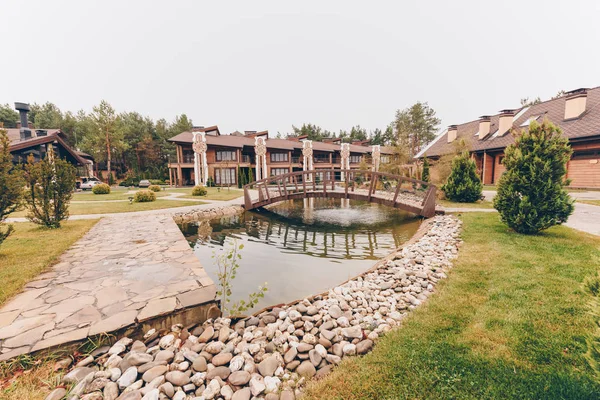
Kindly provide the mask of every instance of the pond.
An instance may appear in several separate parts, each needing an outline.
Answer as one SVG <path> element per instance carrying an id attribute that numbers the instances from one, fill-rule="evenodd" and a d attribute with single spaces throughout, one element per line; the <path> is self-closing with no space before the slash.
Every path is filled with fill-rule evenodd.
<path id="1" fill-rule="evenodd" d="M 377 204 L 339 199 L 305 199 L 277 203 L 267 210 L 251 211 L 235 216 L 179 225 L 207 273 L 216 283 L 219 270 L 213 255 L 221 254 L 236 243 L 244 245 L 237 275 L 232 284 L 232 301 L 247 300 L 249 294 L 256 291 L 259 286 L 268 283 L 268 290 L 254 310 L 258 310 L 267 306 L 288 302 L 325 291 L 369 269 L 378 260 L 384 257 L 412 237 L 420 225 L 420 218 L 412 214 Z"/>

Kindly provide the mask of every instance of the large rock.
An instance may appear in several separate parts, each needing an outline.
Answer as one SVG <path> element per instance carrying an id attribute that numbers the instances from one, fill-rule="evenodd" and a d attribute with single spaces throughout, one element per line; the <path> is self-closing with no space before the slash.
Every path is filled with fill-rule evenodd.
<path id="1" fill-rule="evenodd" d="M 95 368 L 85 367 L 80 367 L 74 369 L 65 375 L 62 380 L 65 383 L 70 384 L 79 382 L 92 372 L 94 372 L 97 370 Z"/>
<path id="2" fill-rule="evenodd" d="M 373 345 L 374 344 L 372 340 L 368 339 L 366 339 L 356 344 L 356 350 L 357 354 L 362 355 L 366 354 L 368 352 L 372 349 Z"/>
<path id="3" fill-rule="evenodd" d="M 211 326 L 209 326 L 205 328 L 205 329 L 202 333 L 198 338 L 198 342 L 201 343 L 205 343 L 207 342 L 213 337 L 214 333 L 214 328 Z"/>
<path id="4" fill-rule="evenodd" d="M 272 376 L 279 365 L 278 359 L 274 356 L 270 356 L 265 359 L 259 363 L 258 368 L 260 374 L 264 377 L 268 376 Z"/>
<path id="5" fill-rule="evenodd" d="M 296 371 L 300 376 L 308 378 L 312 378 L 316 373 L 316 371 L 315 367 L 311 361 L 306 360 L 301 363 L 296 369 Z"/>
<path id="6" fill-rule="evenodd" d="M 211 361 L 211 362 L 215 367 L 222 366 L 228 364 L 233 357 L 234 356 L 230 353 L 220 353 L 216 355 L 215 355 Z"/>
<path id="7" fill-rule="evenodd" d="M 341 309 L 338 305 L 333 305 L 329 308 L 328 312 L 330 316 L 334 319 L 336 319 L 342 316 L 343 314 L 342 310 Z"/>
<path id="8" fill-rule="evenodd" d="M 118 387 L 122 390 L 130 386 L 136 381 L 138 373 L 136 367 L 132 366 L 127 369 L 121 376 L 117 381 Z"/>
<path id="9" fill-rule="evenodd" d="M 345 328 L 342 329 L 342 335 L 347 338 L 352 339 L 356 338 L 361 340 L 362 336 L 362 330 L 360 326 L 356 325 L 351 327 Z"/>
<path id="10" fill-rule="evenodd" d="M 193 362 L 192 367 L 195 371 L 200 372 L 205 372 L 207 369 L 207 363 L 206 359 L 202 356 L 198 356 Z"/>
<path id="11" fill-rule="evenodd" d="M 249 382 L 251 377 L 250 373 L 249 373 L 245 371 L 236 371 L 232 373 L 231 373 L 229 377 L 229 381 L 232 385 L 237 386 L 241 386 L 245 385 Z"/>
<path id="12" fill-rule="evenodd" d="M 250 399 L 252 395 L 251 391 L 249 387 L 245 387 L 237 391 L 233 394 L 232 400 L 250 400 Z"/>
<path id="13" fill-rule="evenodd" d="M 170 371 L 172 372 L 168 372 L 165 376 L 166 380 L 171 383 L 175 386 L 183 386 L 189 383 L 190 381 L 190 374 L 179 371 Z"/>
<path id="14" fill-rule="evenodd" d="M 119 391 L 118 386 L 116 382 L 108 382 L 104 388 L 103 392 L 104 400 L 113 400 L 117 399 L 119 395 Z"/>
<path id="15" fill-rule="evenodd" d="M 148 370 L 143 374 L 142 379 L 146 382 L 150 382 L 156 378 L 166 373 L 168 369 L 166 366 L 156 366 Z"/>
<path id="16" fill-rule="evenodd" d="M 230 369 L 227 367 L 223 366 L 219 366 L 214 368 L 208 372 L 206 376 L 206 380 L 211 380 L 217 377 L 217 376 L 221 378 L 223 380 L 227 380 L 227 379 L 231 373 Z"/>
<path id="17" fill-rule="evenodd" d="M 67 392 L 66 389 L 62 388 L 56 388 L 46 396 L 45 400 L 62 400 L 65 396 Z"/>

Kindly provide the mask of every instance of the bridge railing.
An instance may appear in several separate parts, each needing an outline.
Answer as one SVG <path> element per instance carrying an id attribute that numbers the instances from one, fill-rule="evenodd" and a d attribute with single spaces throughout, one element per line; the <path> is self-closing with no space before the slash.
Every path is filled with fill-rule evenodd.
<path id="1" fill-rule="evenodd" d="M 340 169 L 317 169 L 319 170 L 300 171 L 273 176 L 244 185 L 245 209 L 253 209 L 255 205 L 289 199 L 290 197 L 297 198 L 297 194 L 301 193 L 308 197 L 320 196 L 327 197 L 327 193 L 335 192 L 337 197 L 354 198 L 358 197 L 394 206 L 398 203 L 404 204 L 421 210 L 421 215 L 430 216 L 435 215 L 436 186 L 427 182 L 403 176 L 381 172 Z M 258 198 L 253 200 L 249 190 L 254 187 L 258 192 Z"/>

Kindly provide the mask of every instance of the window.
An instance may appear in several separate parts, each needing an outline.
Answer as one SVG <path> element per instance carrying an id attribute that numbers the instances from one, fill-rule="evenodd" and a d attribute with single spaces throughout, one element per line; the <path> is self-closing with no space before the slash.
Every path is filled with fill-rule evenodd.
<path id="1" fill-rule="evenodd" d="M 349 160 L 350 158 L 350 163 L 357 164 L 355 163 L 360 163 L 361 159 L 361 156 L 359 155 L 350 155 Z"/>
<path id="2" fill-rule="evenodd" d="M 386 164 L 390 162 L 390 158 L 389 155 L 381 155 L 380 158 L 380 162 Z"/>
<path id="3" fill-rule="evenodd" d="M 270 154 L 271 162 L 288 162 L 288 153 L 286 152 L 280 152 L 278 153 L 272 153 Z"/>
<path id="4" fill-rule="evenodd" d="M 215 181 L 217 185 L 232 185 L 236 184 L 236 168 L 216 168 L 215 171 Z"/>
<path id="5" fill-rule="evenodd" d="M 216 154 L 216 160 L 219 161 L 235 161 L 236 159 L 236 152 L 234 151 L 217 151 Z"/>
<path id="6" fill-rule="evenodd" d="M 536 116 L 532 116 L 525 121 L 519 126 L 522 127 L 526 127 L 530 125 L 532 121 L 536 121 L 542 116 L 540 115 Z"/>
<path id="7" fill-rule="evenodd" d="M 276 176 L 285 174 L 289 173 L 289 169 L 287 168 L 271 168 L 271 171 L 270 169 L 271 176 Z"/>

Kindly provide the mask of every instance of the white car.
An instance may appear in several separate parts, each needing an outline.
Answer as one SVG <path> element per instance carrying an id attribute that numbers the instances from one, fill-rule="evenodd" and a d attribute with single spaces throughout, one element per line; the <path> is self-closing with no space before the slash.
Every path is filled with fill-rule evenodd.
<path id="1" fill-rule="evenodd" d="M 83 191 L 87 190 L 91 190 L 95 186 L 102 183 L 102 182 L 98 180 L 94 180 L 90 179 L 80 185 L 80 187 Z"/>

